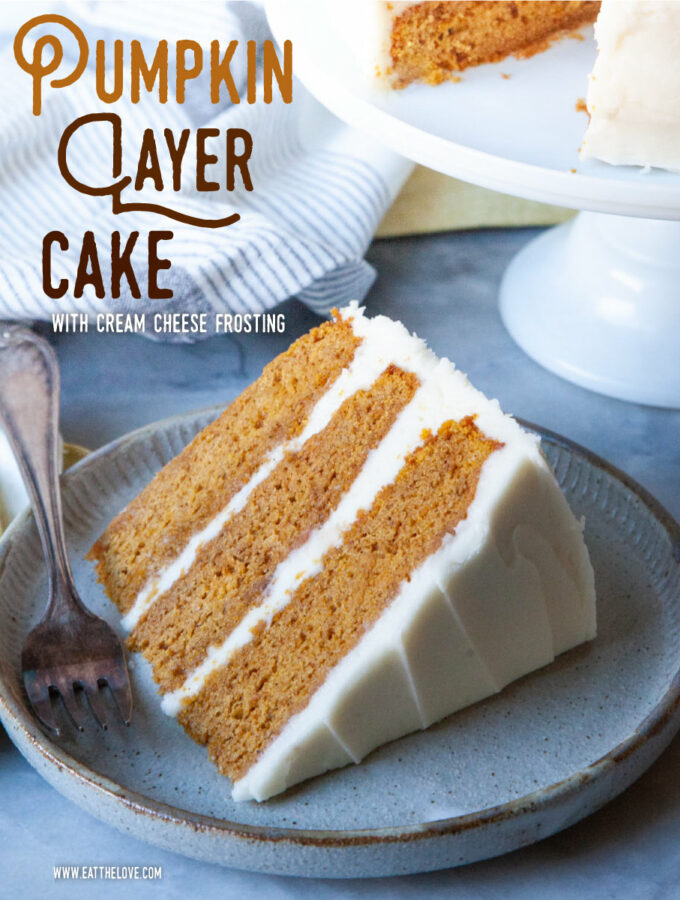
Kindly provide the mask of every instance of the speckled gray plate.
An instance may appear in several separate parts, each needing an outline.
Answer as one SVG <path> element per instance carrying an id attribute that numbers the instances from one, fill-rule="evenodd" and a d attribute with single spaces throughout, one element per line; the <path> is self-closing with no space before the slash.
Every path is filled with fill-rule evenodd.
<path id="1" fill-rule="evenodd" d="M 46 587 L 41 552 L 32 518 L 26 514 L 13 524 L 0 543 L 0 716 L 14 742 L 34 767 L 58 790 L 96 816 L 140 838 L 184 854 L 246 869 L 303 875 L 347 877 L 408 873 L 458 865 L 510 851 L 556 832 L 586 816 L 627 787 L 663 751 L 680 724 L 680 529 L 650 496 L 607 464 L 556 436 L 541 432 L 545 451 L 577 515 L 586 515 L 586 537 L 597 575 L 599 636 L 594 642 L 563 655 L 553 665 L 520 680 L 501 693 L 428 729 L 380 748 L 363 762 L 312 780 L 264 804 L 233 804 L 228 781 L 218 775 L 203 751 L 160 711 L 147 665 L 137 657 L 132 663 L 136 710 L 131 728 L 88 733 L 56 742 L 43 733 L 28 710 L 18 664 L 23 638 L 43 610 Z M 62 480 L 71 558 L 79 591 L 96 612 L 116 624 L 117 618 L 83 556 L 108 521 L 217 411 L 213 409 L 161 422 L 115 442 L 79 463 Z"/>

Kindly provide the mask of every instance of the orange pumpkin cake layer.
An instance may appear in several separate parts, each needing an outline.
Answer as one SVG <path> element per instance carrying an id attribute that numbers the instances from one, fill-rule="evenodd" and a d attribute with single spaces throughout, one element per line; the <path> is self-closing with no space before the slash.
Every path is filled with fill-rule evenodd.
<path id="1" fill-rule="evenodd" d="M 530 55 L 546 48 L 551 39 L 596 19 L 600 6 L 599 2 L 572 0 L 557 2 L 550 0 L 519 0 L 515 3 L 498 0 L 469 0 L 462 2 L 426 2 L 411 4 L 394 19 L 391 33 L 390 54 L 396 86 L 403 86 L 415 80 L 436 84 L 469 67 L 501 60 L 510 55 Z"/>
<path id="2" fill-rule="evenodd" d="M 122 613 L 130 645 L 150 662 L 167 714 L 174 715 L 232 781 L 233 798 L 263 800 L 317 774 L 358 761 L 377 746 L 436 721 L 495 692 L 596 633 L 593 576 L 581 531 L 540 451 L 539 442 L 471 386 L 466 377 L 398 323 L 383 317 L 370 318 L 354 303 L 297 342 L 264 370 L 262 377 L 176 457 L 111 524 L 91 551 L 106 591 Z"/>

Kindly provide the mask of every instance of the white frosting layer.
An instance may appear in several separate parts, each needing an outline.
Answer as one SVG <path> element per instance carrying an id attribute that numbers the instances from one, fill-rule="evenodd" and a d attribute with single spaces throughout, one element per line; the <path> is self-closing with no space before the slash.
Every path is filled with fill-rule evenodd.
<path id="1" fill-rule="evenodd" d="M 595 28 L 599 54 L 589 82 L 587 101 L 590 120 L 581 151 L 583 157 L 594 157 L 615 165 L 655 166 L 680 171 L 680 3 L 673 0 L 604 0 Z"/>

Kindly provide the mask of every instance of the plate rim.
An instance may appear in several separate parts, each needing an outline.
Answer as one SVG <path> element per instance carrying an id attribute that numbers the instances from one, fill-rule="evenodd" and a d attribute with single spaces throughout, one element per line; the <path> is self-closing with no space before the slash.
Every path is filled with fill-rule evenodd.
<path id="1" fill-rule="evenodd" d="M 527 812 L 541 812 L 570 797 L 638 751 L 669 724 L 680 711 L 680 663 L 661 698 L 630 735 L 597 760 L 566 778 L 509 801 L 479 810 L 430 822 L 362 829 L 311 829 L 244 824 L 183 809 L 153 799 L 94 771 L 51 741 L 30 713 L 28 707 L 13 701 L 11 688 L 0 672 L 0 718 L 14 744 L 15 731 L 44 758 L 45 762 L 70 776 L 75 782 L 133 812 L 162 823 L 247 841 L 286 842 L 304 846 L 327 848 L 394 843 L 455 835 L 517 818 Z M 651 493 L 631 477 L 592 451 L 558 433 L 516 417 L 521 426 L 536 433 L 540 438 L 585 458 L 589 464 L 619 481 L 640 499 L 669 536 L 674 559 L 680 567 L 680 524 Z M 96 449 L 69 469 L 61 478 L 64 485 L 82 469 L 94 465 L 126 444 L 173 426 L 219 415 L 227 405 L 217 404 L 179 414 L 142 426 Z M 0 539 L 0 575 L 15 535 L 34 514 L 27 508 L 14 521 Z M 673 724 L 672 736 L 680 726 L 679 718 Z"/>

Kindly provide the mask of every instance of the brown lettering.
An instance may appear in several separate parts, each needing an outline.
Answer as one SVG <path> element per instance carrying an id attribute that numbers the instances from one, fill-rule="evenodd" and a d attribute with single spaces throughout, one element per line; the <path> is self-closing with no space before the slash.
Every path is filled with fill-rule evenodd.
<path id="1" fill-rule="evenodd" d="M 159 258 L 157 246 L 161 240 L 171 240 L 175 234 L 171 231 L 150 231 L 148 239 L 148 297 L 151 299 L 168 299 L 173 297 L 174 293 L 171 289 L 158 287 L 158 272 L 163 269 L 167 269 L 171 268 L 171 261 L 166 258 Z"/>
<path id="2" fill-rule="evenodd" d="M 254 190 L 248 167 L 248 161 L 252 153 L 253 141 L 251 134 L 246 129 L 228 128 L 226 134 L 227 155 L 226 174 L 226 187 L 227 191 L 233 191 L 235 186 L 235 178 L 234 171 L 238 166 L 244 186 L 247 191 Z M 240 154 L 236 152 L 236 140 L 241 140 L 243 144 L 243 150 Z"/>
<path id="3" fill-rule="evenodd" d="M 42 280 L 44 293 L 51 298 L 58 299 L 66 294 L 68 287 L 68 281 L 65 279 L 61 279 L 56 287 L 52 287 L 51 268 L 51 252 L 52 244 L 57 244 L 63 252 L 68 249 L 69 243 L 66 235 L 59 231 L 51 231 L 43 237 L 42 250 Z"/>
<path id="4" fill-rule="evenodd" d="M 114 231 L 111 237 L 111 296 L 119 299 L 121 291 L 121 280 L 124 274 L 128 282 L 132 296 L 139 299 L 141 294 L 131 261 L 131 255 L 139 235 L 138 231 L 131 232 L 121 254 L 121 237 L 120 232 Z"/>
<path id="5" fill-rule="evenodd" d="M 94 233 L 90 231 L 86 231 L 83 237 L 82 247 L 78 265 L 74 289 L 74 297 L 79 298 L 83 296 L 84 287 L 89 283 L 94 286 L 96 296 L 102 299 L 105 295 L 105 291 L 97 251 Z M 88 262 L 91 266 L 88 272 Z"/>
<path id="6" fill-rule="evenodd" d="M 134 188 L 138 191 L 142 189 L 145 180 L 151 179 L 157 191 L 163 191 L 162 172 L 158 156 L 153 130 L 149 128 L 144 131 Z"/>
<path id="7" fill-rule="evenodd" d="M 241 219 L 237 212 L 217 219 L 204 219 L 157 204 L 142 202 L 123 202 L 123 192 L 133 183 L 130 175 L 122 176 L 122 125 L 119 115 L 103 112 L 80 117 L 66 127 L 58 146 L 58 167 L 65 181 L 76 191 L 91 196 L 112 196 L 112 212 L 116 215 L 130 211 L 144 211 L 166 216 L 174 220 L 199 227 L 220 228 L 233 224 Z M 112 175 L 117 181 L 102 187 L 96 187 L 79 182 L 70 171 L 67 164 L 67 150 L 70 139 L 78 129 L 93 122 L 110 122 L 113 130 L 112 155 Z M 227 133 L 227 153 L 233 155 L 233 161 L 227 160 L 227 178 L 233 190 L 235 165 L 240 168 L 242 179 L 247 190 L 253 190 L 247 166 L 252 150 L 252 138 L 248 132 L 242 129 L 232 129 L 232 134 Z M 151 179 L 158 191 L 163 191 L 163 181 L 153 129 L 146 129 L 143 136 L 134 189 L 141 190 L 147 177 Z M 173 186 L 176 191 L 181 189 L 181 165 L 190 134 L 188 129 L 184 130 L 176 144 L 170 129 L 165 129 L 165 138 L 173 163 Z M 201 143 L 202 190 L 216 190 L 212 183 L 205 180 L 204 167 L 217 161 L 215 155 L 205 153 L 205 146 Z M 217 129 L 203 129 L 205 137 L 219 135 Z M 241 153 L 236 153 L 236 141 L 240 137 L 244 145 Z"/>
<path id="8" fill-rule="evenodd" d="M 198 191 L 202 192 L 219 190 L 220 185 L 216 182 L 206 180 L 205 175 L 205 167 L 218 161 L 217 155 L 207 153 L 205 149 L 205 142 L 208 137 L 217 137 L 220 133 L 219 129 L 213 128 L 198 128 L 196 135 L 196 154 L 197 158 L 196 179 L 196 186 Z"/>
<path id="9" fill-rule="evenodd" d="M 173 172 L 173 191 L 181 191 L 181 167 L 183 158 L 188 142 L 190 135 L 190 129 L 183 129 L 180 135 L 179 143 L 175 144 L 174 135 L 171 129 L 165 128 L 164 134 L 169 153 L 171 160 Z"/>

